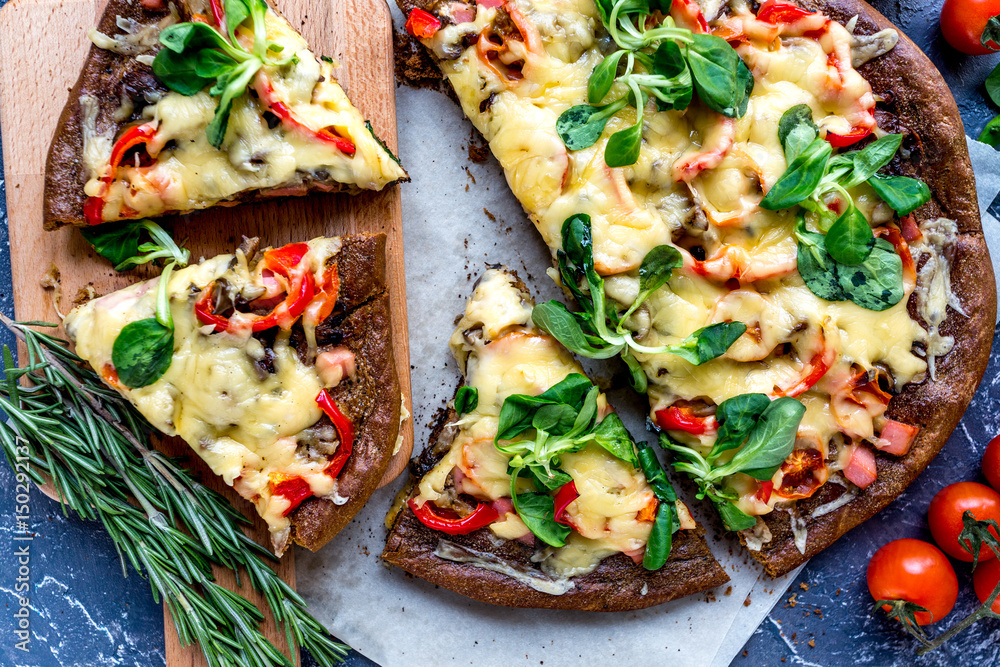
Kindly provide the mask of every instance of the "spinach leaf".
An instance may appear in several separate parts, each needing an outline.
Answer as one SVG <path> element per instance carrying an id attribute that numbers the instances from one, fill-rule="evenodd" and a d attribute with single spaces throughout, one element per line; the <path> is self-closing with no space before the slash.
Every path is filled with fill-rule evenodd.
<path id="1" fill-rule="evenodd" d="M 573 407 L 564 403 L 557 403 L 540 406 L 533 416 L 531 426 L 537 430 L 556 435 L 562 435 L 572 429 L 576 420 L 578 413 Z"/>
<path id="2" fill-rule="evenodd" d="M 538 396 L 538 400 L 556 403 L 563 403 L 580 408 L 588 395 L 594 388 L 593 383 L 583 375 L 579 373 L 571 373 L 562 380 Z"/>
<path id="3" fill-rule="evenodd" d="M 830 228 L 825 238 L 825 247 L 830 256 L 838 263 L 850 266 L 856 266 L 866 259 L 871 253 L 875 243 L 875 239 L 870 225 L 865 217 L 852 203 Z"/>
<path id="4" fill-rule="evenodd" d="M 824 140 L 816 139 L 803 150 L 791 163 L 786 171 L 771 188 L 760 203 L 761 207 L 770 210 L 782 210 L 801 203 L 812 195 L 819 185 L 825 173 L 832 151 L 831 145 Z"/>
<path id="5" fill-rule="evenodd" d="M 760 480 L 769 480 L 791 452 L 793 448 L 799 424 L 805 412 L 805 406 L 795 398 L 782 397 L 774 400 L 764 409 L 747 439 L 746 443 L 727 464 L 713 470 L 712 477 L 716 479 L 740 472 Z"/>
<path id="6" fill-rule="evenodd" d="M 993 103 L 1000 106 L 1000 68 L 995 67 L 986 78 L 985 83 L 985 87 L 988 94 Z M 995 31 L 994 38 L 1000 36 L 1000 18 L 993 16 L 987 26 L 992 26 Z M 986 38 L 985 30 L 982 38 Z"/>
<path id="7" fill-rule="evenodd" d="M 853 159 L 854 169 L 849 180 L 844 184 L 845 188 L 853 187 L 869 179 L 883 167 L 888 164 L 901 146 L 902 134 L 891 134 L 883 137 L 869 144 L 862 149 L 853 153 Z"/>
<path id="8" fill-rule="evenodd" d="M 638 120 L 633 126 L 616 132 L 609 138 L 605 151 L 605 162 L 609 168 L 620 167 L 634 164 L 638 159 L 641 150 L 643 122 L 640 112 Z"/>
<path id="9" fill-rule="evenodd" d="M 623 333 L 622 325 L 626 319 L 645 302 L 649 295 L 667 283 L 674 269 L 683 267 L 683 259 L 676 247 L 665 245 L 660 245 L 649 251 L 643 259 L 639 272 L 639 292 L 636 299 L 622 317 L 618 332 Z"/>
<path id="10" fill-rule="evenodd" d="M 666 563 L 672 549 L 672 534 L 679 528 L 674 520 L 674 516 L 677 511 L 675 506 L 670 503 L 660 502 L 654 520 L 647 543 L 642 563 L 644 569 L 654 571 L 663 567 Z"/>
<path id="11" fill-rule="evenodd" d="M 556 121 L 556 131 L 565 145 L 570 150 L 580 150 L 591 146 L 599 140 L 611 116 L 625 106 L 626 102 L 624 98 L 603 107 L 599 107 L 587 105 L 579 105 L 571 107 L 562 113 Z"/>
<path id="12" fill-rule="evenodd" d="M 730 45 L 720 37 L 708 34 L 692 34 L 692 41 L 687 48 L 688 61 L 695 89 L 699 97 L 710 109 L 731 118 L 740 116 L 740 106 L 744 107 L 748 97 L 746 77 L 740 74 L 739 66 L 743 63 Z M 751 75 L 750 82 L 751 90 L 753 81 Z"/>
<path id="13" fill-rule="evenodd" d="M 681 49 L 675 42 L 669 41 L 664 41 L 657 48 L 653 57 L 653 69 L 654 73 L 666 79 L 670 80 L 679 78 L 689 73 L 688 67 Z"/>
<path id="14" fill-rule="evenodd" d="M 614 82 L 621 59 L 627 53 L 623 50 L 618 50 L 607 56 L 594 70 L 588 82 L 588 102 L 593 105 L 598 105 L 609 92 Z M 567 147 L 571 150 L 577 150 L 566 143 Z"/>
<path id="15" fill-rule="evenodd" d="M 262 65 L 260 61 L 252 60 L 244 63 L 220 76 L 215 85 L 210 89 L 209 94 L 220 98 L 215 115 L 206 129 L 207 138 L 212 146 L 219 148 L 224 140 L 232 107 L 233 101 L 244 94 L 247 87 L 251 82 Z"/>
<path id="16" fill-rule="evenodd" d="M 573 481 L 572 477 L 563 471 L 556 468 L 551 468 L 547 471 L 542 465 L 531 465 L 528 469 L 539 490 L 543 488 L 549 491 L 556 491 L 564 485 Z"/>
<path id="17" fill-rule="evenodd" d="M 929 201 L 931 194 L 929 187 L 922 180 L 901 176 L 890 176 L 875 174 L 868 181 L 879 197 L 900 215 L 907 215 Z"/>
<path id="18" fill-rule="evenodd" d="M 98 226 L 81 229 L 81 234 L 97 253 L 111 261 L 116 271 L 120 271 L 161 259 L 170 259 L 180 266 L 185 266 L 191 257 L 189 251 L 178 246 L 167 231 L 151 220 L 144 219 L 102 224 Z M 148 237 L 149 241 L 142 241 L 144 237 Z"/>
<path id="19" fill-rule="evenodd" d="M 694 332 L 677 345 L 668 346 L 667 351 L 683 358 L 693 365 L 699 365 L 724 354 L 735 341 L 747 331 L 746 325 L 740 322 L 723 322 L 704 327 Z"/>
<path id="20" fill-rule="evenodd" d="M 554 499 L 550 494 L 534 493 L 516 494 L 515 489 L 517 476 L 512 476 L 512 499 L 515 510 L 518 516 L 535 536 L 545 543 L 553 547 L 560 547 L 565 546 L 565 542 L 571 531 L 569 527 L 556 522 L 554 516 Z"/>
<path id="21" fill-rule="evenodd" d="M 467 386 L 463 386 L 458 389 L 454 402 L 454 409 L 459 415 L 466 414 L 475 410 L 478 405 L 478 388 Z"/>
<path id="22" fill-rule="evenodd" d="M 799 104 L 786 110 L 779 121 L 778 130 L 779 141 L 782 145 L 787 164 L 791 164 L 804 150 L 818 138 L 819 130 L 812 118 L 812 110 L 807 104 Z"/>
<path id="23" fill-rule="evenodd" d="M 193 96 L 211 83 L 212 78 L 198 74 L 199 64 L 197 59 L 192 58 L 185 54 L 179 54 L 168 48 L 163 48 L 155 57 L 152 67 L 154 75 L 168 88 L 185 96 Z"/>
<path id="24" fill-rule="evenodd" d="M 630 350 L 627 348 L 621 352 L 621 358 L 625 363 L 629 372 L 629 384 L 638 394 L 645 394 L 648 389 L 648 380 L 645 372 Z"/>
<path id="25" fill-rule="evenodd" d="M 800 219 L 795 231 L 797 242 L 797 268 L 807 287 L 812 293 L 821 298 L 830 301 L 840 301 L 847 300 L 847 294 L 841 286 L 838 275 L 837 264 L 826 250 L 825 237 L 821 234 L 808 231 L 805 226 L 804 221 Z"/>
<path id="26" fill-rule="evenodd" d="M 598 424 L 593 433 L 593 441 L 617 458 L 630 463 L 634 468 L 639 466 L 633 447 L 633 440 L 618 415 L 614 413 L 610 413 Z"/>
<path id="27" fill-rule="evenodd" d="M 123 385 L 131 389 L 144 387 L 158 380 L 167 371 L 172 361 L 174 342 L 173 328 L 165 326 L 152 317 L 131 322 L 124 327 L 115 339 L 112 351 L 112 362 Z"/>
<path id="28" fill-rule="evenodd" d="M 978 140 L 995 148 L 1000 145 L 1000 116 L 996 116 L 986 125 L 978 138 Z"/>
<path id="29" fill-rule="evenodd" d="M 759 393 L 750 393 L 736 396 L 726 400 L 718 405 L 716 413 L 716 418 L 720 425 L 714 445 L 708 457 L 709 462 L 713 462 L 721 453 L 738 447 L 742 445 L 764 411 L 770 405 L 771 401 L 767 395 Z"/>
<path id="30" fill-rule="evenodd" d="M 601 359 L 610 358 L 620 351 L 612 347 L 597 347 L 591 344 L 578 319 L 561 303 L 555 300 L 535 306 L 532 313 L 532 320 L 538 328 L 552 336 L 573 353 L 590 358 Z"/>
<path id="31" fill-rule="evenodd" d="M 841 288 L 853 302 L 864 308 L 875 311 L 886 310 L 900 301 L 904 295 L 902 279 L 902 261 L 890 243 L 884 239 L 878 237 L 869 257 L 856 267 L 839 267 L 838 272 L 838 280 Z"/>
<path id="32" fill-rule="evenodd" d="M 533 415 L 537 408 L 546 402 L 533 397 L 518 394 L 507 397 L 502 405 L 498 425 L 498 431 L 495 437 L 495 444 L 501 440 L 509 440 L 519 435 L 530 428 Z"/>
<path id="33" fill-rule="evenodd" d="M 727 530 L 734 531 L 739 531 L 753 528 L 756 524 L 756 518 L 748 515 L 739 509 L 732 501 L 726 500 L 714 501 L 716 508 Z"/>
<path id="34" fill-rule="evenodd" d="M 637 446 L 637 459 L 646 479 L 658 500 L 667 503 L 674 503 L 677 499 L 676 493 L 668 480 L 662 467 L 652 447 L 644 443 Z"/>

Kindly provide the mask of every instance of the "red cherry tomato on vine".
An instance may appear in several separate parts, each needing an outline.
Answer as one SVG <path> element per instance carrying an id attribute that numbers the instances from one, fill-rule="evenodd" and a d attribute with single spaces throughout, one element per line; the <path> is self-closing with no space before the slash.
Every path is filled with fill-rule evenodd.
<path id="1" fill-rule="evenodd" d="M 994 559 L 985 563 L 981 563 L 974 572 L 973 577 L 974 590 L 980 602 L 984 603 L 992 593 L 1000 581 L 1000 561 Z M 1000 597 L 991 605 L 991 610 L 996 613 L 1000 613 Z"/>
<path id="2" fill-rule="evenodd" d="M 982 471 L 991 486 L 1000 493 L 1000 436 L 997 436 L 989 443 L 984 454 L 982 462 Z"/>
<path id="3" fill-rule="evenodd" d="M 974 482 L 960 482 L 948 486 L 941 490 L 930 503 L 928 517 L 931 532 L 937 545 L 950 556 L 960 561 L 973 562 L 973 555 L 964 549 L 959 542 L 958 538 L 963 529 L 963 513 L 968 510 L 978 520 L 994 520 L 1000 523 L 1000 494 L 987 486 Z M 980 551 L 980 561 L 992 559 L 996 556 L 985 544 Z M 996 531 L 991 529 L 992 534 L 996 535 Z"/>
<path id="4" fill-rule="evenodd" d="M 945 0 L 942 10 L 940 23 L 942 32 L 947 42 L 956 49 L 969 55 L 984 55 L 994 52 L 981 44 L 981 37 L 989 19 L 1000 14 L 1000 0 Z"/>
<path id="5" fill-rule="evenodd" d="M 958 583 L 955 571 L 945 555 L 932 544 L 914 539 L 900 539 L 886 544 L 873 555 L 867 570 L 867 581 L 870 592 L 874 600 L 903 600 L 925 607 L 928 612 L 916 612 L 915 619 L 920 626 L 940 621 L 951 612 L 957 600 L 958 592 Z"/>

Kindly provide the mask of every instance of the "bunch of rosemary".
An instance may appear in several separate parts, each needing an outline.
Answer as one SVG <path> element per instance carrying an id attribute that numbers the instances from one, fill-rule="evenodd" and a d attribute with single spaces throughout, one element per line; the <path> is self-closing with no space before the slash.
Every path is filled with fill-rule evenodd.
<path id="1" fill-rule="evenodd" d="M 0 444 L 11 466 L 26 447 L 30 458 L 30 476 L 39 484 L 50 483 L 58 493 L 65 513 L 70 508 L 86 520 L 99 519 L 115 543 L 126 575 L 126 562 L 149 579 L 155 600 L 165 599 L 183 644 L 197 642 L 211 667 L 291 667 L 292 663 L 259 630 L 264 615 L 248 600 L 214 582 L 212 564 L 238 571 L 245 570 L 254 588 L 264 596 L 294 655 L 297 645 L 307 649 L 321 666 L 341 662 L 348 648 L 336 642 L 309 612 L 303 599 L 264 562 L 271 554 L 243 533 L 242 526 L 250 523 L 220 495 L 203 486 L 175 461 L 146 445 L 152 428 L 129 403 L 102 383 L 98 376 L 60 339 L 30 328 L 54 325 L 38 322 L 17 323 L 0 314 L 0 322 L 27 345 L 27 366 L 16 367 L 9 347 L 3 346 L 4 381 L 0 383 L 0 407 L 10 420 L 0 423 Z"/>

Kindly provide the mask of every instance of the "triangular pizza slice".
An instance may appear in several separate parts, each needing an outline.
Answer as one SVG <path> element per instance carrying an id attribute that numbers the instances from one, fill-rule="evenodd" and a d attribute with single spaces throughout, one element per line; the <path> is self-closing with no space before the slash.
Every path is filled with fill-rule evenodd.
<path id="1" fill-rule="evenodd" d="M 314 54 L 305 40 L 277 11 L 262 0 L 187 0 L 179 3 L 110 1 L 97 29 L 89 33 L 94 44 L 61 116 L 49 154 L 46 172 L 44 222 L 47 229 L 161 215 L 309 192 L 378 190 L 409 177 L 336 81 L 334 60 Z"/>
<path id="2" fill-rule="evenodd" d="M 415 575 L 474 599 L 506 606 L 611 611 L 640 609 L 717 586 L 729 580 L 706 546 L 702 530 L 675 495 L 651 446 L 635 443 L 601 391 L 585 376 L 570 352 L 531 323 L 533 303 L 522 282 L 505 270 L 489 269 L 480 280 L 451 339 L 451 348 L 466 376 L 452 407 L 413 466 L 416 475 L 406 501 L 396 506 L 390 516 L 392 526 L 383 558 Z"/>
<path id="3" fill-rule="evenodd" d="M 252 503 L 269 526 L 275 552 L 280 555 L 292 541 L 314 550 L 326 543 L 359 511 L 378 484 L 400 442 L 401 392 L 393 355 L 389 301 L 385 281 L 384 235 L 356 235 L 295 243 L 257 254 L 253 244 L 107 295 L 75 308 L 63 323 L 79 354 L 162 433 L 183 438 L 211 469 Z"/>

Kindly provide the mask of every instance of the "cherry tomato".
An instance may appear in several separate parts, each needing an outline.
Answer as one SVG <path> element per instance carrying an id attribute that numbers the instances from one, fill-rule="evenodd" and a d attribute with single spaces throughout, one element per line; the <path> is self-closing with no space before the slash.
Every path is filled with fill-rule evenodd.
<path id="1" fill-rule="evenodd" d="M 867 570 L 867 581 L 870 593 L 875 600 L 903 600 L 925 607 L 928 611 L 915 613 L 916 622 L 921 626 L 940 621 L 951 612 L 957 600 L 958 592 L 958 583 L 955 571 L 945 555 L 932 544 L 914 539 L 900 539 L 886 544 L 873 555 Z M 890 610 L 887 604 L 883 609 Z"/>
<path id="2" fill-rule="evenodd" d="M 973 575 L 973 583 L 975 592 L 980 602 L 984 603 L 992 593 L 1000 581 L 1000 561 L 993 559 L 978 566 Z M 991 610 L 996 613 L 1000 613 L 1000 597 L 991 605 Z"/>
<path id="3" fill-rule="evenodd" d="M 982 46 L 980 39 L 990 17 L 1000 15 L 1000 0 L 945 0 L 941 15 L 941 30 L 947 42 L 957 50 L 970 55 L 984 55 L 994 52 Z"/>
<path id="4" fill-rule="evenodd" d="M 1000 436 L 997 436 L 989 443 L 984 454 L 982 462 L 982 471 L 989 483 L 995 490 L 1000 491 Z"/>
<path id="5" fill-rule="evenodd" d="M 974 482 L 959 482 L 946 487 L 939 492 L 930 503 L 928 517 L 931 532 L 937 545 L 950 556 L 960 561 L 973 562 L 973 555 L 964 549 L 957 539 L 963 528 L 963 513 L 968 510 L 979 520 L 991 519 L 1000 522 L 1000 494 L 987 486 Z M 992 559 L 996 556 L 985 544 L 980 551 L 980 561 Z M 996 531 L 991 529 L 995 536 Z"/>

